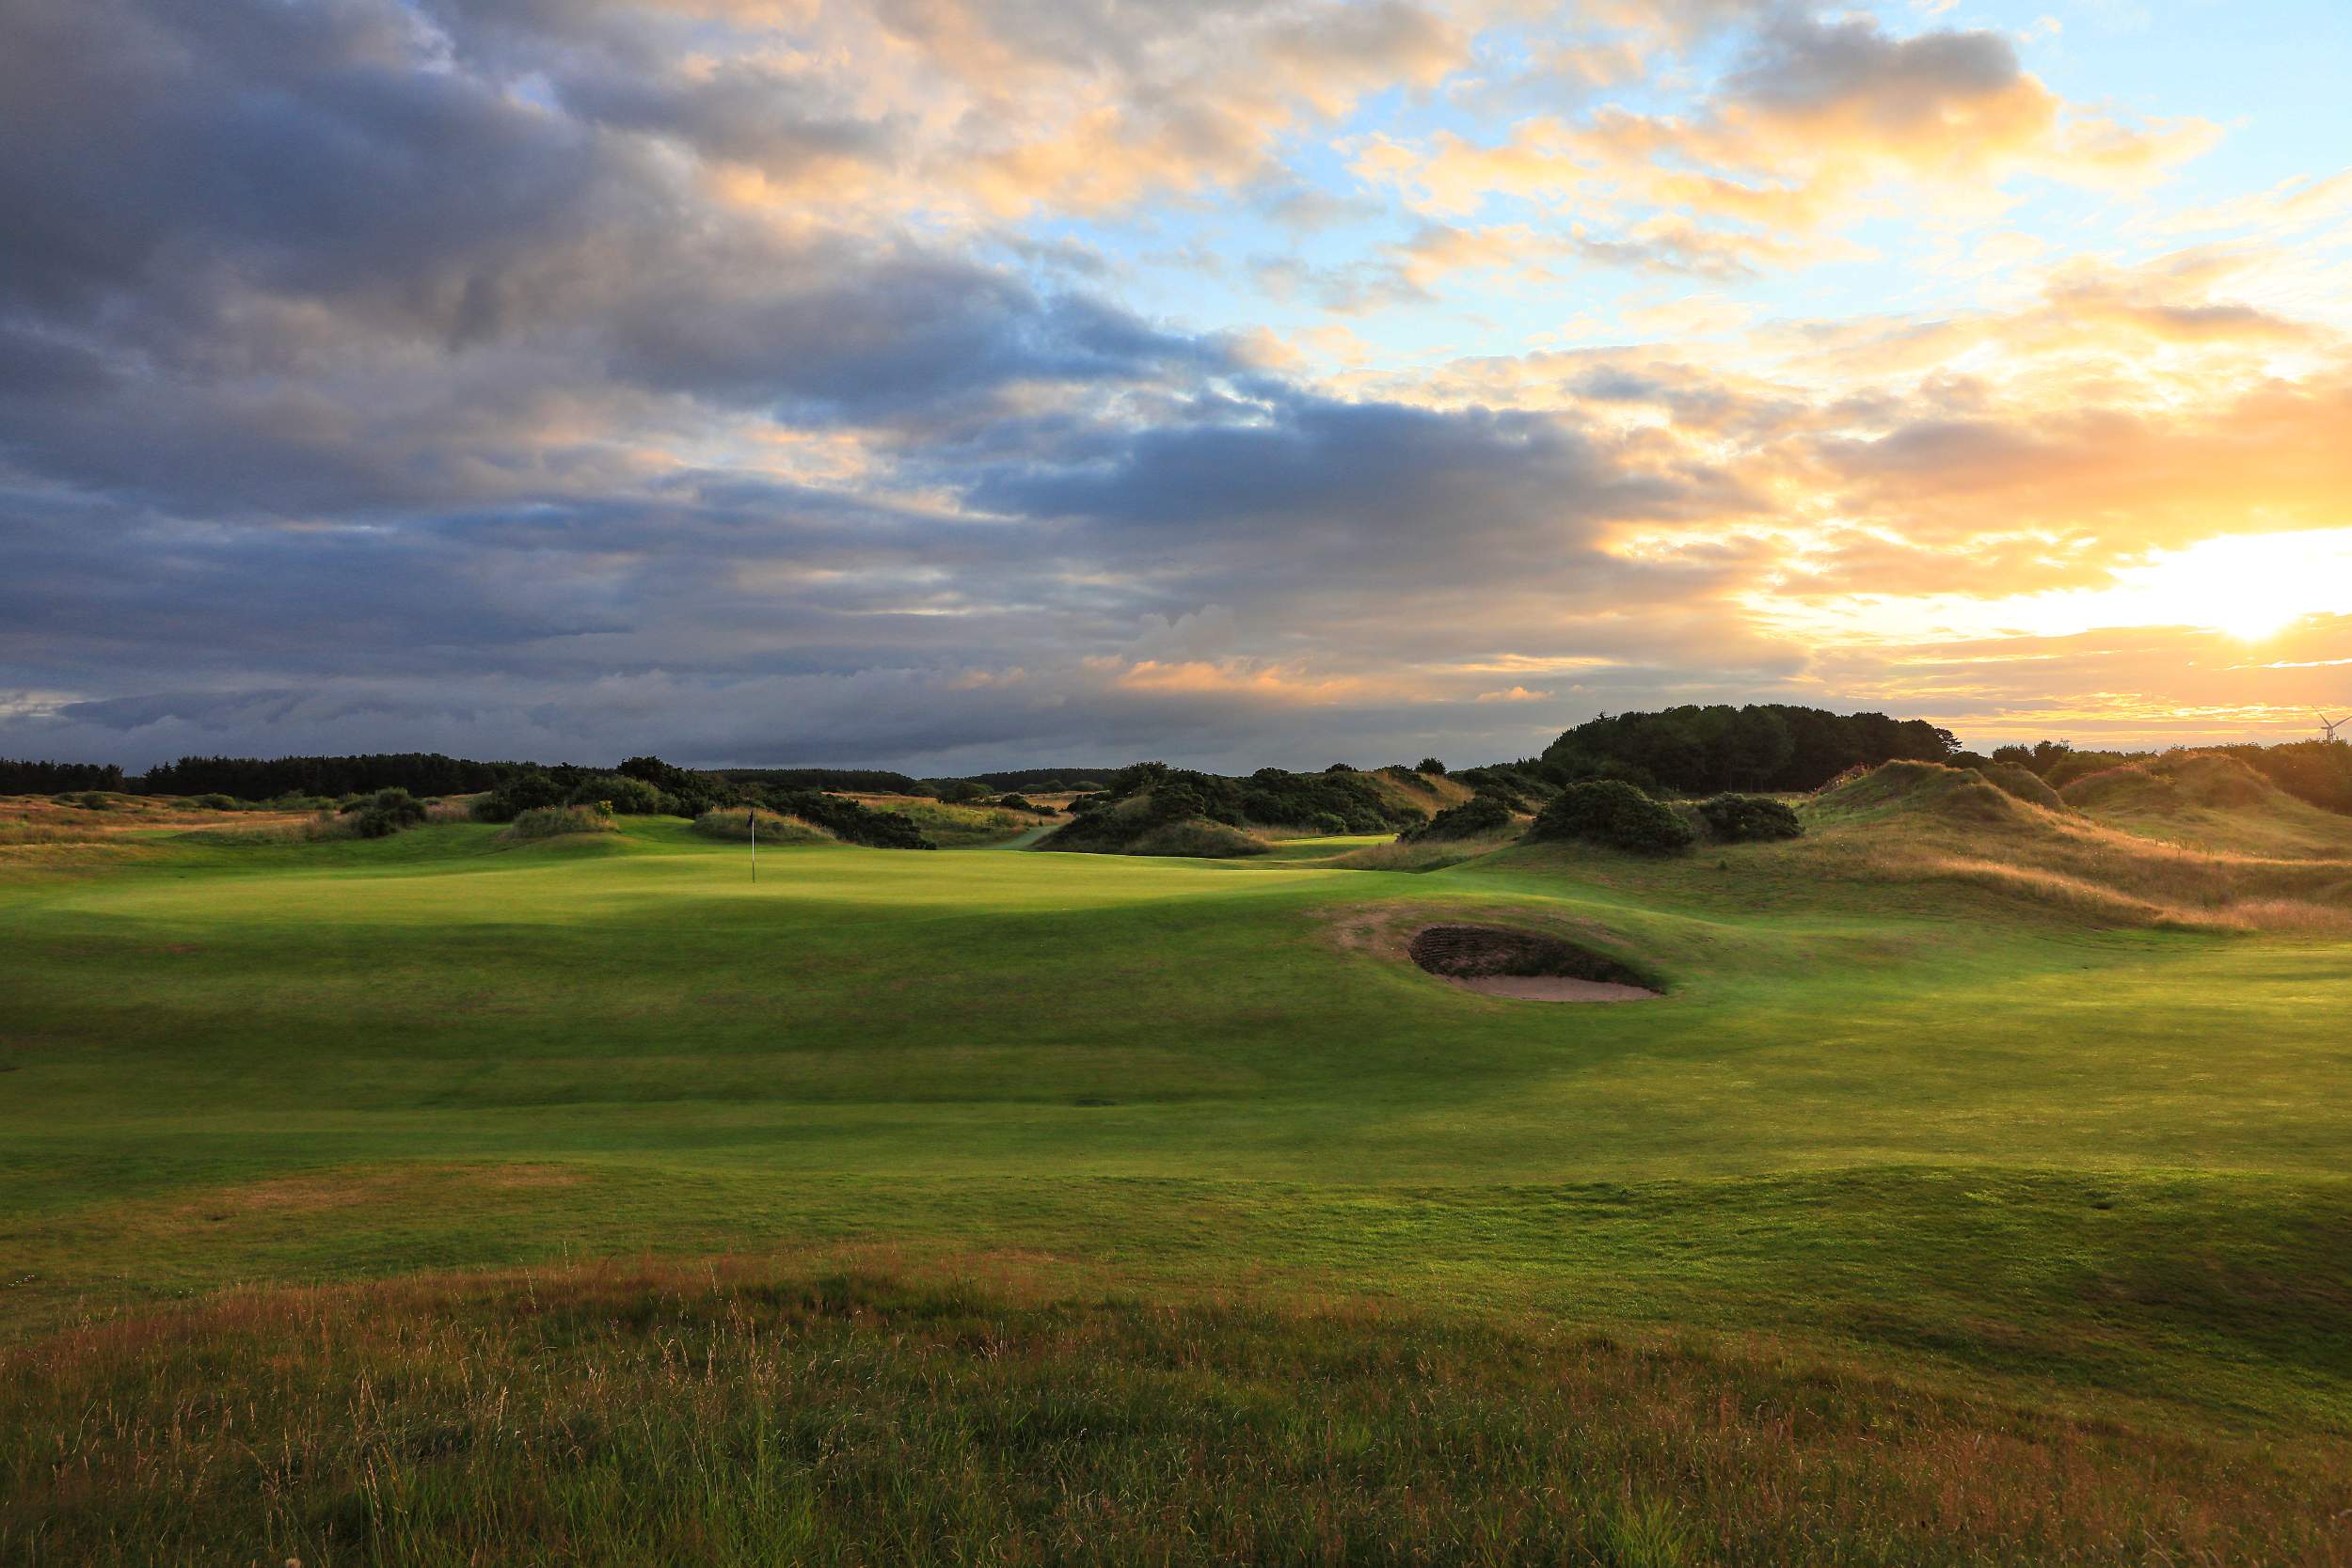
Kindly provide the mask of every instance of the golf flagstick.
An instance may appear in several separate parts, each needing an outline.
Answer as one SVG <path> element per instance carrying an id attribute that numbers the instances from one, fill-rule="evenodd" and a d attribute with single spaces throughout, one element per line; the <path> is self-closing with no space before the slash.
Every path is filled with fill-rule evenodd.
<path id="1" fill-rule="evenodd" d="M 747 809 L 747 826 L 750 835 L 751 881 L 755 885 L 757 880 L 756 853 L 756 807 Z"/>

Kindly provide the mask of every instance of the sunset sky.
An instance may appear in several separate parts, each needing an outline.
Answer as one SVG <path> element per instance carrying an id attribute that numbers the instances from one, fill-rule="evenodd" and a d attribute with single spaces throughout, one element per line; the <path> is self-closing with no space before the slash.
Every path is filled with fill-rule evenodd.
<path id="1" fill-rule="evenodd" d="M 183 753 L 405 750 L 589 762 L 648 750 L 691 764 L 867 763 L 933 772 L 1144 756 L 1224 767 L 1522 756 L 1594 713 L 1692 702 L 1790 701 L 1931 718 L 1973 744 L 2299 738 L 2352 701 L 2352 17 L 2344 0 L 1911 0 L 1842 9 L 1731 0 L 0 0 L 0 753 L 146 764 Z"/>

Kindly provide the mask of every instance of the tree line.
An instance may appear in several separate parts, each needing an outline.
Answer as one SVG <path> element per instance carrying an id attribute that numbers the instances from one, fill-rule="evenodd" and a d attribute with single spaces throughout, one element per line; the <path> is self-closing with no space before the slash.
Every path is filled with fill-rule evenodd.
<path id="1" fill-rule="evenodd" d="M 1784 705 L 1714 705 L 1602 716 L 1565 731 L 1537 760 L 1557 784 L 1611 778 L 1642 786 L 1695 795 L 1732 791 L 1798 792 L 1817 789 L 1851 767 L 1898 760 L 1947 762 L 1962 751 L 1952 733 L 1920 720 L 1899 720 L 1878 711 L 1843 715 L 1821 709 Z"/>

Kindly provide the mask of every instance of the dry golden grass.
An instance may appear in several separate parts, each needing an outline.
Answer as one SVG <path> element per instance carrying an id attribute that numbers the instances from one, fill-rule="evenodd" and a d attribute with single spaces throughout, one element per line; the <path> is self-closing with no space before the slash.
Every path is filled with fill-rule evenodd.
<path id="1" fill-rule="evenodd" d="M 2352 1481 L 2340 1442 L 2285 1448 L 2033 1413 L 1761 1343 L 1714 1348 L 1594 1336 L 1536 1320 L 1432 1315 L 1371 1302 L 1156 1305 L 1050 1296 L 995 1272 L 1004 1287 L 716 1259 L 238 1293 L 201 1307 L 82 1326 L 0 1357 L 0 1557 L 28 1564 L 283 1560 L 405 1563 L 1129 1562 L 1449 1563 L 1552 1561 L 1674 1568 L 1715 1563 L 2343 1565 L 2352 1546 L 2331 1518 Z"/>
<path id="2" fill-rule="evenodd" d="M 2030 899 L 2106 923 L 2321 933 L 2352 929 L 2352 822 L 2321 824 L 2344 846 L 2316 842 L 2299 802 L 2291 802 L 2299 854 L 2262 853 L 2169 842 L 2129 824 L 2031 805 L 1950 769 L 1898 763 L 1866 777 L 1848 789 L 1827 791 L 1807 807 L 1812 838 L 1787 850 L 1845 879 L 1885 881 L 1955 881 Z M 2229 841 L 2268 845 L 2280 797 L 2275 791 L 2246 803 L 2200 809 L 2237 819 Z"/>

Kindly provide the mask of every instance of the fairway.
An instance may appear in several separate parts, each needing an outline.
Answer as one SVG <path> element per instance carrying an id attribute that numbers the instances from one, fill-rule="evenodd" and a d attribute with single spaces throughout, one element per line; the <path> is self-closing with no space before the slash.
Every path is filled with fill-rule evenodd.
<path id="1" fill-rule="evenodd" d="M 1022 1299 L 1091 1296 L 1275 1311 L 1342 1300 L 1474 1334 L 1480 1323 L 1625 1336 L 1705 1354 L 1795 1356 L 1980 1399 L 2215 1444 L 2320 1439 L 2337 1467 L 2351 1418 L 2352 1054 L 2341 1013 L 2352 944 L 2338 936 L 2114 927 L 1991 893 L 1836 880 L 1816 845 L 1742 846 L 1676 863 L 1530 845 L 1428 874 L 1341 868 L 1364 840 L 1292 841 L 1276 857 L 1231 863 L 978 848 L 912 854 L 809 844 L 747 856 L 656 818 L 610 833 L 517 845 L 482 825 L 443 822 L 384 840 L 275 846 L 161 833 L 94 847 L 18 847 L 0 882 L 4 1323 L 12 1341 L 245 1286 L 351 1284 L 432 1271 L 633 1265 L 996 1282 Z M 1555 1005 L 1477 995 L 1414 968 L 1401 942 L 1423 926 L 1465 919 L 1566 936 L 1632 965 L 1665 992 L 1637 1006 Z"/>

